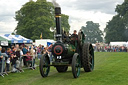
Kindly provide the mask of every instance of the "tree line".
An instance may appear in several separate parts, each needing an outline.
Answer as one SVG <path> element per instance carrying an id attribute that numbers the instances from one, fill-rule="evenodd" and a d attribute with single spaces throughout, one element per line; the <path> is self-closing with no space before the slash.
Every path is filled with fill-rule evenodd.
<path id="1" fill-rule="evenodd" d="M 51 30 L 50 28 L 55 28 L 55 20 L 54 7 L 52 3 L 45 0 L 39 0 L 35 1 L 31 0 L 30 1 L 26 3 L 22 6 L 20 10 L 16 11 L 15 16 L 15 18 L 18 23 L 17 22 L 17 27 L 15 28 L 16 34 L 18 34 L 30 39 L 35 40 L 35 39 L 39 39 L 41 34 L 42 34 L 43 38 L 46 39 L 52 39 L 54 38 L 54 34 Z M 113 41 L 128 41 L 128 16 L 128 1 L 126 0 L 120 5 L 117 5 L 115 11 L 117 13 L 107 24 L 104 31 L 102 31 L 101 32 L 99 23 L 95 23 L 92 21 L 88 21 L 86 22 L 86 26 L 82 26 L 81 28 L 84 32 L 86 36 L 86 42 L 96 43 L 97 42 L 103 42 L 103 37 L 104 35 L 105 42 L 108 43 L 112 42 Z M 61 27 L 67 32 L 69 32 L 70 28 L 69 21 L 68 23 L 69 16 L 64 14 L 62 14 L 61 21 Z"/>

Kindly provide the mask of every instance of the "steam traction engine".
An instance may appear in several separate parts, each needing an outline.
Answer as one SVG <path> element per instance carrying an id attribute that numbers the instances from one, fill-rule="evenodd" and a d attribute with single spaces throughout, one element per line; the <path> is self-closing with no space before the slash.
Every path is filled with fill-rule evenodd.
<path id="1" fill-rule="evenodd" d="M 56 43 L 53 45 L 52 50 L 52 54 L 54 59 L 52 63 L 50 65 L 50 60 L 48 55 L 47 53 L 43 54 L 40 60 L 40 66 L 39 64 L 40 72 L 41 76 L 43 77 L 47 77 L 49 73 L 50 69 L 50 66 L 54 66 L 57 70 L 59 72 L 66 72 L 68 68 L 68 66 L 71 66 L 72 67 L 72 71 L 74 78 L 77 78 L 80 74 L 80 68 L 82 68 L 83 67 L 85 72 L 91 72 L 94 68 L 94 52 L 92 44 L 86 43 L 85 42 L 85 36 L 82 30 L 80 30 L 78 34 L 78 38 L 77 38 L 70 36 L 64 37 L 63 33 L 61 31 L 61 9 L 60 7 L 56 7 L 55 10 L 56 26 L 56 36 L 55 34 L 56 39 Z"/>

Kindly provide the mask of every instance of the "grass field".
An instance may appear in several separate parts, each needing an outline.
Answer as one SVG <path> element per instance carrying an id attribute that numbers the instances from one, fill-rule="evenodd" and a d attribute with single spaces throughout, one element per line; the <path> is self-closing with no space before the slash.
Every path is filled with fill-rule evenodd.
<path id="1" fill-rule="evenodd" d="M 85 73 L 82 68 L 81 71 L 81 73 L 79 77 L 80 78 L 74 79 L 71 70 L 71 68 L 68 69 L 68 72 L 64 73 L 58 73 L 54 67 L 51 67 L 50 73 L 48 77 L 46 78 L 42 78 L 39 72 L 39 68 L 38 68 L 35 70 L 26 69 L 24 73 L 12 73 L 8 75 L 10 76 L 5 76 L 4 78 L 0 77 L 0 85 L 128 85 L 128 53 L 108 53 L 96 52 L 95 55 L 95 68 L 93 72 Z"/>

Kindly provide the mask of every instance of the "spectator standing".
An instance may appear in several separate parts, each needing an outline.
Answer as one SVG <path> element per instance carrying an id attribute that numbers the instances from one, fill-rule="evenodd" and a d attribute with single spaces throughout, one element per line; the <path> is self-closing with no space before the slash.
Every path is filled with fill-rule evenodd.
<path id="1" fill-rule="evenodd" d="M 17 71 L 16 66 L 16 61 L 17 59 L 16 54 L 15 50 L 16 51 L 15 47 L 12 47 L 11 56 L 12 68 L 12 72 L 16 72 Z"/>
<path id="2" fill-rule="evenodd" d="M 1 52 L 2 48 L 0 45 L 0 55 L 1 57 Z"/>
<path id="3" fill-rule="evenodd" d="M 26 54 L 28 51 L 28 49 L 26 45 L 23 49 L 23 54 Z"/>
<path id="4" fill-rule="evenodd" d="M 21 70 L 23 66 L 23 54 L 22 47 L 20 47 L 20 60 L 19 58 L 20 62 L 20 68 Z M 23 71 L 24 70 L 22 70 L 22 71 Z"/>
<path id="5" fill-rule="evenodd" d="M 23 55 L 25 55 L 28 51 L 27 46 L 25 46 L 22 51 L 23 51 Z M 26 67 L 26 56 L 24 56 L 23 59 L 24 64 Z"/>
<path id="6" fill-rule="evenodd" d="M 30 53 L 30 54 L 32 57 L 32 66 L 34 70 L 35 68 L 34 66 L 35 62 L 35 51 L 33 47 L 34 46 L 31 46 Z"/>
<path id="7" fill-rule="evenodd" d="M 2 47 L 1 54 L 3 57 L 3 69 L 5 72 L 5 61 L 8 57 L 7 53 L 6 55 L 6 50 L 7 49 L 3 48 Z"/>
<path id="8" fill-rule="evenodd" d="M 53 45 L 52 43 L 48 48 L 49 55 L 50 57 L 50 61 L 52 61 L 53 60 L 52 55 L 52 51 L 51 53 Z"/>
<path id="9" fill-rule="evenodd" d="M 6 64 L 6 71 L 9 72 L 10 70 L 10 65 L 11 53 L 11 49 L 9 48 L 7 48 L 7 52 L 6 53 L 8 56 Z"/>
<path id="10" fill-rule="evenodd" d="M 37 53 L 38 61 L 41 57 L 41 46 L 38 46 L 37 51 Z"/>
<path id="11" fill-rule="evenodd" d="M 22 55 L 24 54 L 20 52 L 22 52 L 20 49 L 18 43 L 16 46 L 16 69 L 20 71 L 22 71 L 21 66 L 21 55 Z"/>
<path id="12" fill-rule="evenodd" d="M 2 70 L 2 62 L 3 56 L 1 54 L 2 47 L 0 45 L 0 74 Z"/>

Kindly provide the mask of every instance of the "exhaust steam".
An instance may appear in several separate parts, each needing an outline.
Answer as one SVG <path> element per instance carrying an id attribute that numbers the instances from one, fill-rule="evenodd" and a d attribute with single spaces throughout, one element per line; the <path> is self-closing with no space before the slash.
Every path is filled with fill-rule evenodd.
<path id="1" fill-rule="evenodd" d="M 56 7 L 60 7 L 60 5 L 55 1 L 57 0 L 52 0 L 53 5 Z"/>

